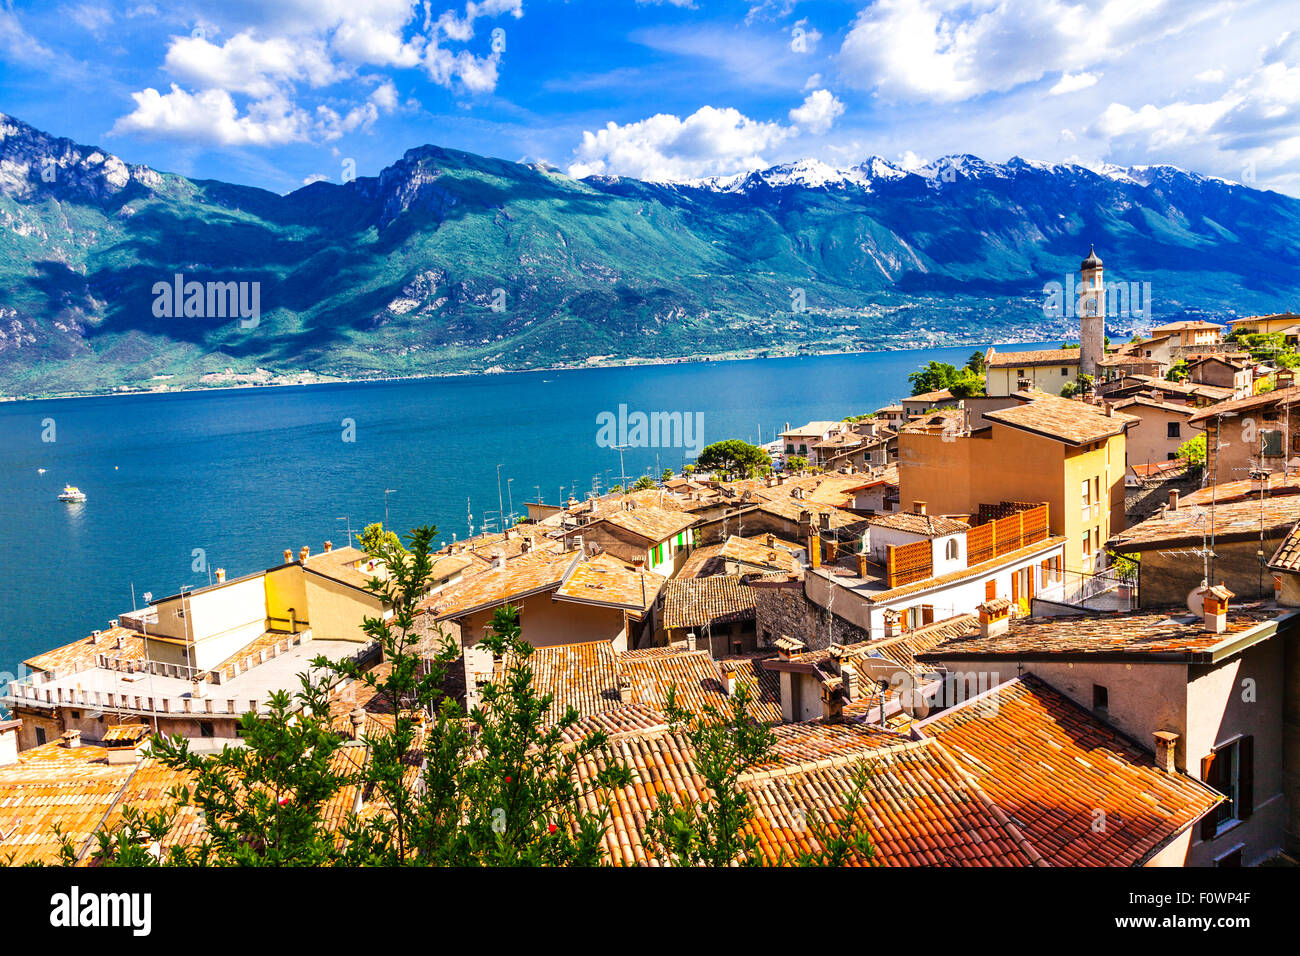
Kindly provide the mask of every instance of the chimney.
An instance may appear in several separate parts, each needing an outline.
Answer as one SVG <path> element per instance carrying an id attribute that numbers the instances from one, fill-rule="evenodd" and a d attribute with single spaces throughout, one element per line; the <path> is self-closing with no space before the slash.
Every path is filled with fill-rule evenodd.
<path id="1" fill-rule="evenodd" d="M 98 644 L 101 631 L 97 629 L 92 630 L 89 640 L 89 643 L 92 645 Z"/>
<path id="2" fill-rule="evenodd" d="M 494 551 L 491 556 L 491 568 L 494 570 L 503 570 L 506 566 L 506 560 L 504 554 L 499 551 Z"/>
<path id="3" fill-rule="evenodd" d="M 310 547 L 305 545 L 301 547 L 299 554 L 299 561 L 304 564 L 310 555 Z"/>
<path id="4" fill-rule="evenodd" d="M 837 722 L 842 718 L 843 702 L 840 691 L 840 681 L 833 680 L 822 684 L 822 715 L 823 721 L 829 723 Z"/>
<path id="5" fill-rule="evenodd" d="M 773 548 L 776 542 L 775 535 L 769 532 L 766 536 L 766 543 L 768 548 Z"/>
<path id="6" fill-rule="evenodd" d="M 1108 401 L 1103 403 L 1105 414 L 1108 417 L 1114 417 L 1114 405 Z"/>
<path id="7" fill-rule="evenodd" d="M 0 721 L 0 766 L 8 766 L 18 762 L 18 739 L 22 724 L 21 720 Z"/>
<path id="8" fill-rule="evenodd" d="M 724 661 L 719 663 L 719 668 L 723 693 L 729 696 L 734 695 L 736 686 L 736 676 L 734 666 L 730 661 Z"/>
<path id="9" fill-rule="evenodd" d="M 121 649 L 124 644 L 124 636 L 121 634 L 117 634 L 115 641 L 115 645 L 117 649 Z"/>
<path id="10" fill-rule="evenodd" d="M 625 674 L 618 677 L 618 692 L 621 705 L 627 705 L 632 703 L 632 689 L 630 680 Z"/>
<path id="11" fill-rule="evenodd" d="M 806 645 L 801 641 L 784 635 L 774 642 L 780 657 L 783 660 L 790 660 L 792 657 L 802 653 L 806 650 Z"/>
<path id="12" fill-rule="evenodd" d="M 1227 621 L 1226 617 L 1229 599 L 1236 595 L 1222 584 L 1215 587 L 1202 587 L 1196 593 L 1202 597 L 1203 605 L 1203 624 L 1205 632 L 1220 634 L 1225 633 L 1227 626 Z"/>
<path id="13" fill-rule="evenodd" d="M 820 528 L 824 531 L 831 531 L 831 516 L 830 512 L 826 512 L 819 515 Z"/>
<path id="14" fill-rule="evenodd" d="M 531 535 L 521 542 L 521 553 L 530 553 L 535 547 L 535 538 Z"/>
<path id="15" fill-rule="evenodd" d="M 818 569 L 821 565 L 821 550 L 820 539 L 818 535 L 815 531 L 810 531 L 808 537 L 808 549 L 810 565 L 814 569 Z"/>
<path id="16" fill-rule="evenodd" d="M 1175 488 L 1168 491 L 1168 510 L 1175 512 L 1178 510 L 1180 492 Z"/>
<path id="17" fill-rule="evenodd" d="M 352 710 L 349 714 L 349 718 L 351 725 L 351 730 L 352 740 L 359 741 L 363 739 L 366 717 L 366 713 L 364 709 L 358 707 Z"/>
<path id="18" fill-rule="evenodd" d="M 885 639 L 896 637 L 901 634 L 901 617 L 898 611 L 891 609 L 886 609 L 883 614 L 883 631 Z"/>
<path id="19" fill-rule="evenodd" d="M 915 500 L 913 503 L 913 511 L 915 514 L 923 516 L 927 514 L 927 502 L 923 500 Z"/>
<path id="20" fill-rule="evenodd" d="M 284 549 L 283 554 L 283 563 L 287 564 L 292 563 L 293 559 L 293 555 L 291 549 Z"/>
<path id="21" fill-rule="evenodd" d="M 992 637 L 1004 634 L 1009 630 L 1009 619 L 1011 603 L 1007 598 L 994 598 L 978 605 L 978 609 L 980 632 L 981 637 Z"/>
<path id="22" fill-rule="evenodd" d="M 860 676 L 851 658 L 846 657 L 841 659 L 841 669 L 840 674 L 842 682 L 844 700 L 851 702 L 858 699 L 860 694 Z"/>
<path id="23" fill-rule="evenodd" d="M 216 582 L 220 584 L 226 582 L 226 569 L 222 568 L 218 568 L 215 570 L 216 578 Z"/>
<path id="24" fill-rule="evenodd" d="M 696 641 L 697 639 L 696 634 L 693 630 L 687 632 L 686 641 L 688 649 L 692 651 L 696 650 Z"/>
<path id="25" fill-rule="evenodd" d="M 332 552 L 333 546 L 333 542 L 328 540 L 324 542 L 324 552 L 328 553 Z"/>
<path id="26" fill-rule="evenodd" d="M 867 578 L 867 554 L 859 552 L 855 555 L 857 576 L 863 579 Z"/>
<path id="27" fill-rule="evenodd" d="M 1172 774 L 1177 772 L 1175 757 L 1177 743 L 1179 735 L 1169 731 L 1155 731 L 1153 735 L 1155 739 L 1155 750 L 1156 756 L 1155 761 L 1158 768 L 1167 773 Z"/>
<path id="28" fill-rule="evenodd" d="M 62 734 L 62 746 L 71 749 L 79 748 L 81 744 L 81 730 L 69 729 Z"/>

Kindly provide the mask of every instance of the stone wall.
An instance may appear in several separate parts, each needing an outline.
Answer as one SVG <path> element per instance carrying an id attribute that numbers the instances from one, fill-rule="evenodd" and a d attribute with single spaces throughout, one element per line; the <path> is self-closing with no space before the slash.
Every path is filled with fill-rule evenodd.
<path id="1" fill-rule="evenodd" d="M 824 649 L 832 643 L 850 644 L 868 640 L 868 635 L 864 630 L 816 605 L 805 596 L 801 580 L 785 584 L 760 584 L 754 587 L 756 602 L 756 628 L 759 647 L 771 647 L 778 638 L 786 636 L 803 641 L 812 650 Z"/>

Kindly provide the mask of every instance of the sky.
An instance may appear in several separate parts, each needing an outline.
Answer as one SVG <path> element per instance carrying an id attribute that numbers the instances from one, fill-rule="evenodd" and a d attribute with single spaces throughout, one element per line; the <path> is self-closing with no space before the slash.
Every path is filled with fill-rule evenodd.
<path id="1" fill-rule="evenodd" d="M 0 0 L 0 110 L 46 131 L 106 149 L 128 161 L 197 178 L 216 178 L 286 193 L 315 180 L 374 175 L 415 145 L 432 144 L 513 160 L 548 163 L 572 175 L 617 174 L 658 181 L 730 174 L 808 157 L 844 167 L 877 155 L 908 169 L 950 154 L 1123 166 L 1161 163 L 1300 196 L 1300 3 L 1295 0 L 879 0 L 875 3 L 785 0 L 468 0 L 303 0 L 195 2 Z"/>

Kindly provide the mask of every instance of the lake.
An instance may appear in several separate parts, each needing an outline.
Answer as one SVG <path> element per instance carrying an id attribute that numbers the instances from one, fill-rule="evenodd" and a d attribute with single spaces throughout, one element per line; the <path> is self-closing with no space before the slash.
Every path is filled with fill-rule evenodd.
<path id="1" fill-rule="evenodd" d="M 217 566 L 233 577 L 280 563 L 284 548 L 320 550 L 327 539 L 341 546 L 367 523 L 384 519 L 386 488 L 389 526 L 402 532 L 419 523 L 437 523 L 441 542 L 479 530 L 498 508 L 498 472 L 504 512 L 522 512 L 525 499 L 553 502 L 619 481 L 619 451 L 597 443 L 598 415 L 664 411 L 699 417 L 704 443 L 731 437 L 769 442 L 787 426 L 871 411 L 909 394 L 907 375 L 930 358 L 962 365 L 976 346 L 956 348 L 557 371 L 404 381 L 143 395 L 0 404 L 0 473 L 6 493 L 0 497 L 0 581 L 0 672 L 16 673 L 23 658 L 89 634 L 150 592 L 160 597 L 187 585 L 204 586 Z M 625 449 L 622 465 L 632 479 L 683 465 L 683 448 Z M 66 483 L 78 486 L 89 496 L 85 504 L 64 504 L 55 498 Z"/>

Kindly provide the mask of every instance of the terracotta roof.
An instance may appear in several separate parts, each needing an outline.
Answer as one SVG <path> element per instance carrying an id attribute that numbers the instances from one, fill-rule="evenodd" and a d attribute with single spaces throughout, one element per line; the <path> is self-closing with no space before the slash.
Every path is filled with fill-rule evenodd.
<path id="1" fill-rule="evenodd" d="M 1241 412 L 1249 409 L 1262 408 L 1273 406 L 1292 405 L 1300 401 L 1300 386 L 1291 386 L 1265 393 L 1227 401 L 1223 401 L 1200 410 L 1191 420 L 1194 425 L 1216 416 L 1231 412 Z"/>
<path id="2" fill-rule="evenodd" d="M 1152 755 L 1038 679 L 1026 677 L 1006 682 L 985 695 L 948 710 L 916 726 L 920 732 L 937 738 L 962 768 L 983 788 L 1049 863 L 1059 866 L 1140 866 L 1220 802 L 1221 795 L 1183 773 L 1167 773 L 1157 768 Z"/>
<path id="3" fill-rule="evenodd" d="M 1079 363 L 1080 349 L 1048 349 L 1039 351 L 994 353 L 986 358 L 986 366 L 994 368 L 1014 367 L 1016 368 Z"/>
<path id="4" fill-rule="evenodd" d="M 701 545 L 692 550 L 674 579 L 680 581 L 705 576 L 724 573 L 725 567 L 721 558 L 722 544 Z"/>
<path id="5" fill-rule="evenodd" d="M 1167 333 L 1185 330 L 1205 330 L 1222 331 L 1222 326 L 1216 323 L 1192 320 L 1184 320 L 1154 327 L 1149 331 L 1153 334 Z"/>
<path id="6" fill-rule="evenodd" d="M 969 530 L 970 524 L 936 515 L 922 515 L 909 512 L 896 512 L 870 517 L 869 522 L 871 526 L 896 530 L 931 538 L 959 533 Z"/>
<path id="7" fill-rule="evenodd" d="M 0 767 L 0 863 L 7 861 L 13 865 L 32 863 L 58 864 L 61 844 L 52 829 L 57 824 L 78 848 L 87 840 L 116 801 L 124 783 L 136 769 L 136 764 L 108 765 L 106 748 L 90 745 L 68 748 L 58 743 L 51 743 L 20 753 L 18 763 Z"/>
<path id="8" fill-rule="evenodd" d="M 956 398 L 950 389 L 944 389 L 931 391 L 913 395 L 903 400 L 904 404 L 912 402 L 932 403 L 946 401 L 955 401 Z"/>
<path id="9" fill-rule="evenodd" d="M 538 592 L 558 587 L 571 567 L 581 560 L 581 553 L 577 550 L 568 552 L 532 551 L 507 561 L 504 568 L 486 570 L 463 583 L 433 597 L 429 603 L 437 621 L 465 615 L 480 609 L 488 608 Z"/>
<path id="10" fill-rule="evenodd" d="M 933 670 L 917 664 L 916 655 L 925 653 L 955 638 L 967 635 L 978 630 L 978 617 L 973 614 L 962 614 L 904 632 L 898 636 L 868 642 L 862 646 L 881 654 L 914 672 Z"/>
<path id="11" fill-rule="evenodd" d="M 752 702 L 749 706 L 749 713 L 760 722 L 774 724 L 780 723 L 783 718 L 781 701 L 779 673 L 762 667 L 760 662 L 774 654 L 770 650 L 761 654 L 727 657 L 722 658 L 716 663 L 721 671 L 732 673 L 738 686 L 745 686 L 749 692 Z"/>
<path id="12" fill-rule="evenodd" d="M 539 696 L 550 694 L 553 698 L 546 722 L 556 722 L 571 705 L 582 718 L 622 706 L 618 688 L 618 663 L 615 651 L 609 641 L 590 642 L 539 647 L 522 662 L 532 672 L 534 689 Z M 507 655 L 499 666 L 498 680 L 502 679 L 504 672 L 519 661 L 514 655 Z"/>
<path id="13" fill-rule="evenodd" d="M 1180 504 L 1197 505 L 1209 505 L 1213 500 L 1219 504 L 1253 497 L 1257 502 L 1260 496 L 1260 489 L 1252 479 L 1246 478 L 1209 486 L 1181 496 Z M 1300 475 L 1295 474 L 1287 475 L 1278 472 L 1268 474 L 1265 496 L 1300 494 Z"/>
<path id="14" fill-rule="evenodd" d="M 1300 523 L 1294 526 L 1269 560 L 1267 565 L 1270 569 L 1294 573 L 1300 573 Z"/>
<path id="15" fill-rule="evenodd" d="M 854 860 L 855 865 L 1031 865 L 1039 858 L 983 791 L 966 776 L 934 740 L 910 741 L 889 732 L 852 725 L 824 725 L 817 723 L 777 727 L 779 760 L 743 776 L 740 784 L 755 808 L 748 830 L 757 840 L 760 853 L 770 862 L 788 861 L 802 852 L 819 850 L 814 830 L 842 825 L 838 812 L 854 789 L 853 775 L 859 764 L 871 774 L 857 822 L 867 833 L 876 851 L 873 861 Z M 591 780 L 599 767 L 612 763 L 624 765 L 632 772 L 632 783 L 613 794 L 596 793 L 584 800 L 585 808 L 594 810 L 608 799 L 612 815 L 606 832 L 605 852 L 616 865 L 661 864 L 645 846 L 645 824 L 663 792 L 676 801 L 699 802 L 706 796 L 689 743 L 678 733 L 629 734 L 612 743 L 605 754 L 588 756 L 578 767 L 579 779 Z"/>
<path id="16" fill-rule="evenodd" d="M 1147 407 L 1189 417 L 1196 412 L 1193 406 L 1173 404 L 1159 401 L 1140 395 L 1136 395 L 1115 403 L 1113 407 L 1117 410 L 1132 406 Z"/>
<path id="17" fill-rule="evenodd" d="M 1163 511 L 1113 536 L 1107 543 L 1107 547 L 1123 552 L 1140 551 L 1177 544 L 1200 543 L 1208 538 L 1212 530 L 1217 541 L 1259 538 L 1261 533 L 1284 534 L 1300 517 L 1300 495 L 1284 495 L 1252 500 L 1248 498 L 1215 504 L 1212 517 L 1208 505 L 1179 503 L 1177 509 Z"/>
<path id="18" fill-rule="evenodd" d="M 101 631 L 97 638 L 89 636 L 27 659 L 23 663 L 32 670 L 68 673 L 84 670 L 97 666 L 97 659 L 101 654 L 124 661 L 141 661 L 145 659 L 144 641 L 140 632 L 120 626 Z M 119 638 L 123 646 L 118 647 Z"/>
<path id="19" fill-rule="evenodd" d="M 668 628 L 691 628 L 752 618 L 755 612 L 754 590 L 741 583 L 740 575 L 716 575 L 682 581 L 672 580 L 665 585 L 663 597 L 663 627 Z"/>
<path id="20" fill-rule="evenodd" d="M 676 687 L 677 705 L 697 716 L 703 716 L 708 705 L 721 712 L 726 712 L 728 697 L 724 692 L 717 667 L 707 650 L 690 651 L 673 648 L 654 648 L 626 652 L 618 658 L 620 677 L 630 683 L 631 701 L 663 712 L 670 687 Z"/>
<path id="21" fill-rule="evenodd" d="M 1182 608 L 1057 617 L 1013 619 L 1005 633 L 982 638 L 977 624 L 969 624 L 967 636 L 957 636 L 916 657 L 923 662 L 969 659 L 1040 660 L 1095 659 L 1118 660 L 1142 659 L 1210 663 L 1239 650 L 1247 637 L 1267 637 L 1275 630 L 1267 626 L 1295 613 L 1267 604 L 1229 606 L 1225 634 L 1207 633 L 1201 618 Z"/>
<path id="22" fill-rule="evenodd" d="M 720 556 L 746 565 L 777 570 L 793 570 L 800 565 L 794 553 L 803 550 L 801 546 L 792 542 L 773 537 L 773 544 L 769 548 L 766 535 L 743 537 L 731 535 L 719 551 Z"/>
<path id="23" fill-rule="evenodd" d="M 639 506 L 630 510 L 617 510 L 603 516 L 601 521 L 637 535 L 649 541 L 657 543 L 668 539 L 692 526 L 697 520 L 694 516 L 677 511 L 669 511 L 656 507 L 645 507 Z"/>
<path id="24" fill-rule="evenodd" d="M 652 606 L 667 579 L 662 575 L 643 569 L 639 570 L 608 554 L 602 554 L 583 561 L 572 569 L 555 593 L 557 599 L 610 606 L 625 609 L 640 617 Z"/>
<path id="25" fill-rule="evenodd" d="M 101 740 L 102 744 L 134 743 L 149 738 L 151 734 L 150 726 L 142 723 L 109 725 Z"/>
<path id="26" fill-rule="evenodd" d="M 1001 424 L 1042 435 L 1075 446 L 1101 440 L 1122 433 L 1127 425 L 1137 423 L 1139 419 L 1119 413 L 1108 416 L 1098 407 L 1082 402 L 1055 397 L 1039 392 L 1023 392 L 1019 395 L 1033 398 L 1018 405 L 984 413 L 984 418 Z"/>

